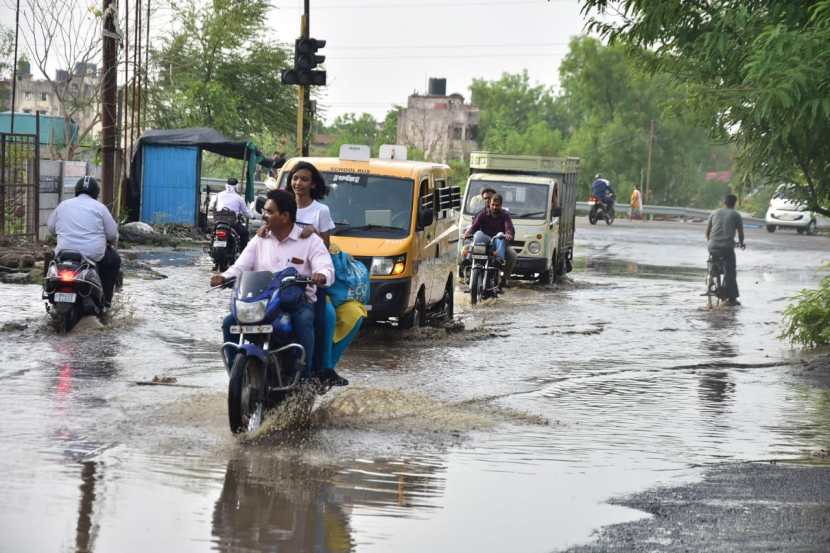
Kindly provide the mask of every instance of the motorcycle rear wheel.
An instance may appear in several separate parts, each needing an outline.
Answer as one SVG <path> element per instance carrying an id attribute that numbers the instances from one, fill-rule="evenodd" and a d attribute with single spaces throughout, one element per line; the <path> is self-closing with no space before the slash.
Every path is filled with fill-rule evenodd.
<path id="1" fill-rule="evenodd" d="M 265 382 L 262 364 L 259 359 L 239 353 L 235 358 L 231 372 L 228 388 L 228 412 L 230 429 L 232 433 L 251 432 L 257 429 L 261 423 L 264 415 L 265 405 Z"/>
<path id="2" fill-rule="evenodd" d="M 615 212 L 613 208 L 609 208 L 605 215 L 605 218 L 607 225 L 611 225 L 614 222 L 615 218 Z"/>
<path id="3" fill-rule="evenodd" d="M 475 268 L 471 272 L 470 283 L 471 304 L 474 305 L 478 303 L 479 299 L 484 299 L 481 297 L 483 286 L 483 277 L 481 269 Z"/>
<path id="4" fill-rule="evenodd" d="M 81 318 L 80 313 L 80 306 L 76 303 L 64 312 L 57 311 L 54 316 L 57 324 L 59 334 L 66 334 L 71 331 Z"/>

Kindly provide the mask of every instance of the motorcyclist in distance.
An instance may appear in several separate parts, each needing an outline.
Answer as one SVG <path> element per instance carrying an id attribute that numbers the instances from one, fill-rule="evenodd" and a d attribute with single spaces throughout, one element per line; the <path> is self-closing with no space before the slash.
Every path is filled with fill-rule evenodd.
<path id="1" fill-rule="evenodd" d="M 501 285 L 505 286 L 516 262 L 517 257 L 515 252 L 509 245 L 513 239 L 515 232 L 510 215 L 502 206 L 503 202 L 501 194 L 496 193 L 490 198 L 489 209 L 483 209 L 475 218 L 472 224 L 465 233 L 464 239 L 469 239 L 476 231 L 480 231 L 492 238 L 502 232 L 506 237 L 496 241 L 496 251 L 499 258 L 505 262 L 504 275 Z"/>
<path id="2" fill-rule="evenodd" d="M 598 172 L 591 186 L 591 194 L 604 204 L 606 209 L 613 207 L 615 200 L 615 194 L 611 186 L 610 181 L 604 178 Z"/>
<path id="3" fill-rule="evenodd" d="M 240 250 L 243 250 L 248 243 L 249 237 L 247 226 L 240 221 L 238 216 L 242 215 L 249 219 L 254 217 L 242 197 L 238 194 L 237 190 L 238 180 L 235 178 L 229 178 L 224 190 L 217 195 L 214 207 L 214 213 L 218 213 L 224 210 L 229 210 L 237 215 L 236 221 L 233 225 L 234 229 L 240 237 Z"/>
<path id="4" fill-rule="evenodd" d="M 76 251 L 96 263 L 103 289 L 105 306 L 110 307 L 121 264 L 121 259 L 116 250 L 118 238 L 118 226 L 107 208 L 97 200 L 100 193 L 100 186 L 95 178 L 87 176 L 78 180 L 75 186 L 75 197 L 61 202 L 49 217 L 47 225 L 50 232 L 57 236 L 57 245 L 54 251 L 56 256 L 63 251 Z"/>

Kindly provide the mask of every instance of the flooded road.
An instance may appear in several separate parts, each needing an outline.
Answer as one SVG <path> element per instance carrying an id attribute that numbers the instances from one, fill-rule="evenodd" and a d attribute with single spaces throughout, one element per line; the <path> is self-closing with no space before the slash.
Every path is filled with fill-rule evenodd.
<path id="1" fill-rule="evenodd" d="M 37 286 L 0 285 L 2 339 L 0 453 L 0 551 L 207 551 L 278 550 L 282 552 L 408 551 L 553 551 L 588 542 L 599 526 L 642 518 L 644 513 L 605 501 L 659 485 L 696 481 L 707 466 L 733 461 L 799 457 L 830 444 L 830 395 L 805 383 L 797 354 L 778 338 L 782 311 L 799 288 L 817 286 L 821 261 L 830 260 L 830 239 L 749 229 L 746 250 L 737 252 L 742 307 L 709 310 L 703 293 L 706 255 L 702 224 L 625 222 L 590 227 L 578 221 L 575 269 L 568 284 L 546 287 L 519 284 L 494 301 L 473 307 L 456 291 L 462 331 L 369 329 L 345 356 L 339 369 L 353 385 L 325 396 L 310 419 L 287 426 L 271 419 L 263 436 L 254 443 L 238 441 L 228 432 L 225 399 L 227 378 L 218 354 L 219 326 L 227 308 L 228 292 L 206 294 L 210 260 L 200 251 L 156 251 L 139 256 L 167 278 L 154 281 L 128 277 L 111 320 L 103 327 L 87 319 L 67 337 L 49 330 Z M 175 377 L 176 386 L 137 386 L 156 376 Z"/>

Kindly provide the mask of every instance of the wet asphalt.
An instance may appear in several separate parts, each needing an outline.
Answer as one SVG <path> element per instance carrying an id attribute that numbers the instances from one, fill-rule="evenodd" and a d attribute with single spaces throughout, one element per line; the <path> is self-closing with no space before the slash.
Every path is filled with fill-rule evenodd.
<path id="1" fill-rule="evenodd" d="M 0 320 L 3 362 L 0 366 L 0 399 L 8 414 L 0 420 L 0 505 L 0 540 L 0 551 L 426 551 L 827 551 L 827 451 L 830 447 L 830 370 L 820 353 L 815 360 L 780 340 L 782 312 L 800 288 L 818 285 L 821 262 L 830 258 L 830 238 L 747 229 L 747 250 L 737 253 L 743 306 L 734 310 L 710 306 L 702 295 L 706 258 L 702 224 L 653 222 L 590 226 L 578 220 L 575 270 L 562 286 L 517 283 L 500 298 L 472 308 L 459 291 L 457 325 L 403 333 L 393 329 L 369 328 L 345 355 L 339 368 L 353 384 L 322 398 L 309 418 L 290 411 L 271 418 L 255 440 L 239 440 L 228 433 L 225 400 L 227 379 L 218 356 L 219 326 L 229 298 L 206 290 L 211 263 L 201 251 L 162 249 L 130 253 L 132 268 L 110 321 L 85 321 L 69 336 L 57 336 L 47 325 L 37 286 L 0 285 Z M 172 386 L 139 385 L 157 376 L 176 379 Z"/>

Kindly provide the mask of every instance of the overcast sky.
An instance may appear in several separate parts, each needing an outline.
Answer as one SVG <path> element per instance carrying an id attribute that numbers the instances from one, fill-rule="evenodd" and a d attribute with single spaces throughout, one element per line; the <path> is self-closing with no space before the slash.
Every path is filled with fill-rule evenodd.
<path id="1" fill-rule="evenodd" d="M 459 92 L 469 100 L 469 86 L 474 78 L 497 79 L 505 72 L 517 73 L 526 68 L 532 82 L 557 86 L 558 68 L 570 38 L 583 33 L 584 20 L 580 17 L 578 0 L 311 0 L 311 36 L 328 41 L 321 53 L 325 55 L 328 82 L 318 103 L 328 121 L 345 112 L 368 112 L 380 120 L 393 105 L 405 105 L 407 96 L 416 91 L 425 94 L 429 77 L 447 78 L 447 93 Z M 272 0 L 274 7 L 270 20 L 273 39 L 293 48 L 293 41 L 299 34 L 303 0 Z M 14 16 L 8 0 L 0 2 L 0 18 L 5 26 L 13 26 Z M 168 11 L 164 9 L 154 17 L 153 34 L 166 32 Z M 89 0 L 97 5 L 101 0 Z"/>
<path id="2" fill-rule="evenodd" d="M 347 112 L 367 112 L 381 119 L 394 104 L 405 104 L 407 96 L 415 91 L 426 93 L 428 77 L 447 78 L 447 93 L 459 92 L 469 100 L 469 86 L 474 78 L 498 79 L 504 71 L 514 73 L 526 69 L 532 82 L 555 86 L 558 81 L 558 66 L 566 53 L 569 38 L 583 33 L 584 20 L 580 17 L 578 0 L 311 0 L 311 36 L 327 40 L 325 49 L 328 84 L 319 103 L 326 108 L 326 119 L 331 121 L 336 115 Z M 275 39 L 291 44 L 298 35 L 303 2 L 299 0 L 277 0 L 271 21 Z"/>

